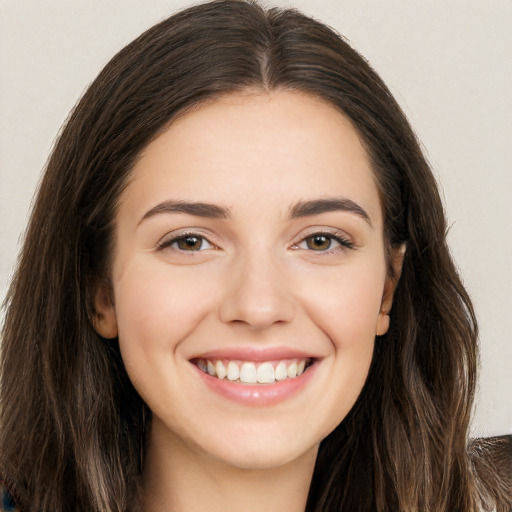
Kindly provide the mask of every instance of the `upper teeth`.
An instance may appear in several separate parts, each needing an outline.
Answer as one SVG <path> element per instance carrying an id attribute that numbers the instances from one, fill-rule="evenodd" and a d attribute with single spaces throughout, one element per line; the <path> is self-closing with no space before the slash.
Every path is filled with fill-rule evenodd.
<path id="1" fill-rule="evenodd" d="M 195 362 L 199 368 L 210 375 L 222 380 L 226 378 L 230 381 L 239 381 L 243 383 L 273 383 L 277 381 L 282 381 L 288 378 L 294 378 L 301 375 L 304 371 L 309 360 L 305 359 L 296 359 L 258 363 L 247 361 L 229 360 L 231 361 L 198 359 Z"/>

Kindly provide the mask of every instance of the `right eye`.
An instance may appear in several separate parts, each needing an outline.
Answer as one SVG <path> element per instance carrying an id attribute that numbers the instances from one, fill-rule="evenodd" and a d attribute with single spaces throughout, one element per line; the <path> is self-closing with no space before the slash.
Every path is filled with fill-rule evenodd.
<path id="1" fill-rule="evenodd" d="M 195 234 L 186 234 L 166 239 L 161 243 L 159 245 L 159 249 L 163 249 L 170 248 L 178 251 L 187 252 L 197 252 L 214 248 L 214 246 L 203 236 Z"/>

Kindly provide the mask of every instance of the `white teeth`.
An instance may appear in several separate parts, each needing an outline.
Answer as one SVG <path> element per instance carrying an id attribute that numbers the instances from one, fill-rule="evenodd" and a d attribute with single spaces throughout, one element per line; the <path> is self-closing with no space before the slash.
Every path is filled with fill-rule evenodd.
<path id="1" fill-rule="evenodd" d="M 238 366 L 235 362 L 231 361 L 230 361 L 227 368 L 227 379 L 231 381 L 233 381 L 238 380 L 240 375 Z"/>
<path id="2" fill-rule="evenodd" d="M 254 363 L 247 362 L 241 365 L 240 372 L 240 381 L 246 383 L 257 383 L 257 372 Z"/>
<path id="3" fill-rule="evenodd" d="M 267 362 L 260 364 L 257 370 L 257 383 L 271 383 L 275 382 L 274 369 L 271 363 Z"/>
<path id="4" fill-rule="evenodd" d="M 222 361 L 220 361 L 220 360 L 216 362 L 215 367 L 217 377 L 222 380 L 223 379 L 226 377 L 227 373 L 226 369 Z"/>
<path id="5" fill-rule="evenodd" d="M 284 380 L 288 377 L 286 364 L 284 361 L 280 361 L 282 362 L 279 362 L 275 369 L 274 373 L 275 375 L 275 380 L 280 381 Z"/>
<path id="6" fill-rule="evenodd" d="M 295 378 L 301 375 L 305 370 L 308 365 L 309 360 L 304 359 L 298 360 L 284 360 L 277 362 L 272 362 L 268 361 L 260 363 L 254 362 L 230 361 L 199 359 L 196 362 L 197 366 L 204 372 L 221 380 L 226 378 L 230 381 L 238 381 L 249 384 L 269 384 Z"/>
<path id="7" fill-rule="evenodd" d="M 288 366 L 287 373 L 288 378 L 295 378 L 297 375 L 297 364 L 295 363 L 293 363 Z"/>

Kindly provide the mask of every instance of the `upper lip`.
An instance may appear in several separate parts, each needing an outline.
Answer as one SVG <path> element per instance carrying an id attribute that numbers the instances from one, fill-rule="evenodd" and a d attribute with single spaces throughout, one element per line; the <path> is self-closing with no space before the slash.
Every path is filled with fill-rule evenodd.
<path id="1" fill-rule="evenodd" d="M 234 360 L 260 362 L 278 360 L 315 358 L 315 356 L 299 349 L 287 347 L 269 347 L 265 348 L 245 347 L 233 347 L 231 348 L 219 349 L 196 354 L 191 360 L 197 359 L 216 360 Z"/>

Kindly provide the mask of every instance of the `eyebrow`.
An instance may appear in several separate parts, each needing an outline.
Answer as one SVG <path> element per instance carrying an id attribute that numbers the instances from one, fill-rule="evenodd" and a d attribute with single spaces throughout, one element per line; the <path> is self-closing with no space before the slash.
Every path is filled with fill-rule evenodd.
<path id="1" fill-rule="evenodd" d="M 372 227 L 372 224 L 369 216 L 363 208 L 353 201 L 349 199 L 341 197 L 332 197 L 306 201 L 301 201 L 291 206 L 289 216 L 292 219 L 311 216 L 325 213 L 339 211 L 346 212 L 357 215 L 364 220 Z M 229 209 L 215 204 L 200 202 L 192 202 L 176 200 L 169 200 L 158 204 L 145 213 L 139 224 L 147 219 L 160 214 L 178 213 L 182 213 L 205 218 L 222 219 L 231 218 L 231 213 Z"/>
<path id="2" fill-rule="evenodd" d="M 160 203 L 146 212 L 140 221 L 139 224 L 145 220 L 156 215 L 166 213 L 183 213 L 199 217 L 220 219 L 229 218 L 231 215 L 229 210 L 220 206 L 208 203 L 198 202 L 176 201 L 171 200 Z"/>
<path id="3" fill-rule="evenodd" d="M 357 215 L 367 222 L 371 227 L 372 225 L 369 215 L 363 208 L 352 200 L 342 197 L 334 197 L 330 198 L 320 199 L 317 200 L 303 201 L 296 203 L 291 209 L 290 217 L 293 218 L 307 217 L 324 213 L 339 211 L 346 212 Z"/>

